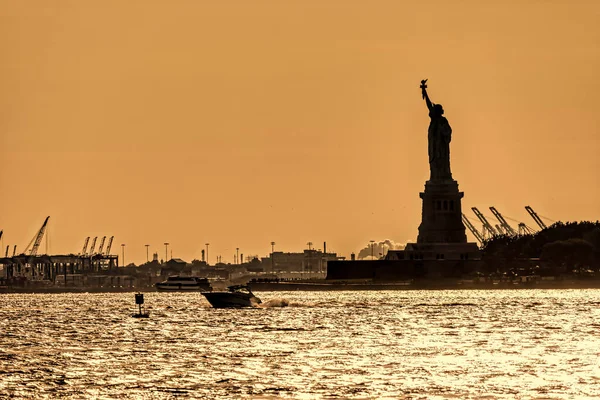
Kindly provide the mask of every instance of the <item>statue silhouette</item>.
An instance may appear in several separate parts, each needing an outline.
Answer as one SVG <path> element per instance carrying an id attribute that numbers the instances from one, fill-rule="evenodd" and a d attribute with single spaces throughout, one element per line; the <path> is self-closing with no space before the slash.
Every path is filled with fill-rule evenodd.
<path id="1" fill-rule="evenodd" d="M 452 130 L 447 120 L 443 115 L 444 111 L 441 104 L 433 104 L 430 100 L 426 90 L 426 85 L 427 79 L 421 81 L 422 95 L 426 102 L 431 120 L 428 131 L 428 149 L 430 169 L 430 181 L 452 180 L 452 176 L 450 168 L 450 145 Z"/>

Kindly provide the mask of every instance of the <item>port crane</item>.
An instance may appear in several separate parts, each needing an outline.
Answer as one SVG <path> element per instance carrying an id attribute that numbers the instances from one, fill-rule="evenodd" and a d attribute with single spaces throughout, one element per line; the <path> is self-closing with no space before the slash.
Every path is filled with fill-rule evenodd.
<path id="1" fill-rule="evenodd" d="M 464 213 L 463 212 L 462 217 L 463 222 L 467 227 L 480 243 L 481 244 L 483 244 L 484 240 L 485 240 L 483 236 L 468 219 Z"/>
<path id="2" fill-rule="evenodd" d="M 110 254 L 111 247 L 113 242 L 114 236 L 111 236 L 108 243 L 106 250 L 106 256 L 109 256 Z"/>
<path id="3" fill-rule="evenodd" d="M 6 248 L 5 254 L 5 258 L 8 258 L 9 248 L 11 246 L 7 245 Z"/>
<path id="4" fill-rule="evenodd" d="M 516 236 L 517 232 L 510 226 L 502 215 L 497 211 L 495 207 L 489 207 L 490 211 L 494 214 L 494 216 L 500 223 L 500 224 L 504 230 L 508 235 Z"/>
<path id="5" fill-rule="evenodd" d="M 45 232 L 48 221 L 50 217 L 48 216 L 45 220 L 42 226 L 38 232 L 32 239 L 31 241 L 26 248 L 25 252 L 26 254 L 29 250 L 29 256 L 31 257 L 35 257 L 36 255 Z M 32 245 L 33 242 L 33 247 Z"/>
<path id="6" fill-rule="evenodd" d="M 87 255 L 86 254 L 86 252 L 88 244 L 90 237 L 87 237 L 84 242 L 83 248 L 81 254 L 83 256 Z"/>
<path id="7" fill-rule="evenodd" d="M 517 223 L 518 224 L 517 233 L 519 236 L 529 234 L 535 234 L 536 230 L 532 228 L 523 222 L 514 219 L 507 216 L 504 216 L 504 218 L 512 221 Z"/>
<path id="8" fill-rule="evenodd" d="M 472 210 L 480 221 L 482 222 L 484 228 L 488 233 L 490 237 L 496 236 L 497 235 L 501 232 L 497 232 L 494 228 L 483 215 L 476 207 L 472 207 Z"/>
<path id="9" fill-rule="evenodd" d="M 12 258 L 13 257 L 15 257 L 16 253 L 17 245 L 14 245 L 13 250 Z"/>
<path id="10" fill-rule="evenodd" d="M 98 254 L 100 254 L 101 255 L 103 251 L 104 244 L 106 239 L 106 236 L 104 236 L 101 240 L 100 245 L 98 250 Z"/>
<path id="11" fill-rule="evenodd" d="M 534 220 L 537 224 L 542 230 L 547 228 L 546 224 L 542 221 L 538 214 L 529 206 L 526 206 L 525 208 L 526 210 Z"/>
<path id="12" fill-rule="evenodd" d="M 90 252 L 89 251 L 88 255 L 91 256 L 94 254 L 95 245 L 98 237 L 94 237 L 94 238 L 91 245 Z"/>
<path id="13" fill-rule="evenodd" d="M 498 224 L 495 224 L 495 228 L 499 235 L 507 235 L 507 234 L 503 228 L 503 227 Z"/>
<path id="14" fill-rule="evenodd" d="M 521 223 L 518 224 L 518 235 L 535 234 L 536 232 L 532 228 L 521 222 Z"/>

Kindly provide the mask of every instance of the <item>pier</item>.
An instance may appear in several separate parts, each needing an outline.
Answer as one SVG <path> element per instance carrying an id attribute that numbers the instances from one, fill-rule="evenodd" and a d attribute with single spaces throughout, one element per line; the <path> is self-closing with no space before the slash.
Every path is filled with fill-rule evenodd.
<path id="1" fill-rule="evenodd" d="M 4 271 L 4 278 L 8 280 L 12 280 L 19 277 L 26 277 L 31 280 L 44 280 L 56 283 L 57 279 L 63 278 L 66 281 L 68 275 L 88 273 L 94 273 L 112 270 L 118 266 L 118 256 L 114 255 L 97 254 L 90 256 L 84 256 L 71 254 L 67 255 L 43 255 L 33 256 L 23 254 L 10 257 L 6 257 L 0 258 L 0 265 Z"/>

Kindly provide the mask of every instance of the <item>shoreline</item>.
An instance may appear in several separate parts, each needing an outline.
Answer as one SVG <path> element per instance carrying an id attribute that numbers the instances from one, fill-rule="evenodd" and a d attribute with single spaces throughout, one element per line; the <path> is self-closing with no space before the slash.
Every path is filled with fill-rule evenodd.
<path id="1" fill-rule="evenodd" d="M 530 290 L 534 289 L 547 290 L 556 289 L 560 290 L 577 289 L 600 289 L 600 280 L 587 281 L 565 280 L 551 281 L 522 283 L 502 282 L 467 283 L 445 282 L 343 282 L 249 282 L 248 286 L 255 292 L 302 291 L 401 291 L 424 290 Z M 174 293 L 182 293 L 186 292 L 195 293 L 200 293 L 200 291 L 160 291 L 152 287 L 0 287 L 0 294 L 29 294 L 94 293 Z"/>
<path id="2" fill-rule="evenodd" d="M 517 284 L 509 282 L 491 283 L 467 283 L 415 282 L 410 284 L 402 283 L 302 283 L 288 283 L 284 282 L 276 283 L 250 283 L 249 285 L 253 291 L 257 292 L 268 291 L 388 291 L 392 290 L 397 291 L 424 290 L 512 290 L 517 289 L 522 290 L 541 289 L 539 290 L 558 289 L 600 289 L 600 281 L 555 281 L 553 282 L 542 282 L 522 284 Z"/>

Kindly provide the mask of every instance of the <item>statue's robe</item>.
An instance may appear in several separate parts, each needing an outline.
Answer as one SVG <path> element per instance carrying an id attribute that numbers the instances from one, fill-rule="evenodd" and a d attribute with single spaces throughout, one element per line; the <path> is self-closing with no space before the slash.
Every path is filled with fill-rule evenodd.
<path id="1" fill-rule="evenodd" d="M 450 167 L 450 151 L 449 146 L 451 139 L 452 130 L 446 118 L 440 115 L 433 115 L 430 113 L 431 120 L 428 131 L 428 148 L 430 168 L 430 180 L 447 180 L 452 178 Z"/>

